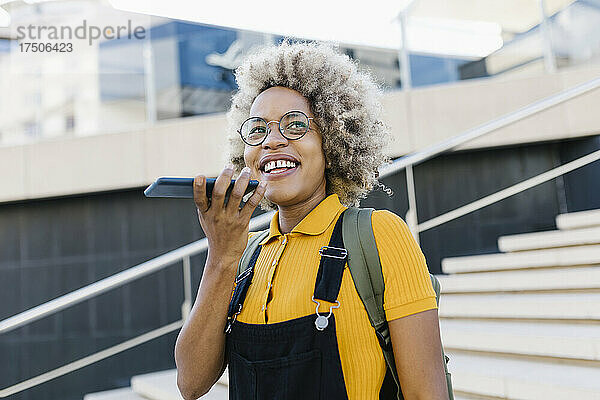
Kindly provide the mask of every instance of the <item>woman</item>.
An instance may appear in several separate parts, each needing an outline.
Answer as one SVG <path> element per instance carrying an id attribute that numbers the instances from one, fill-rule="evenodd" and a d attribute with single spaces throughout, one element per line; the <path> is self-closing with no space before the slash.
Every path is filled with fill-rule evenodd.
<path id="1" fill-rule="evenodd" d="M 368 74 L 359 71 L 351 60 L 325 45 L 285 42 L 278 46 L 264 48 L 249 57 L 235 72 L 239 90 L 234 96 L 228 117 L 231 125 L 229 164 L 218 177 L 210 201 L 205 195 L 205 176 L 195 177 L 195 198 L 200 222 L 208 240 L 209 250 L 196 302 L 177 340 L 175 351 L 179 388 L 185 400 L 198 398 L 209 390 L 229 363 L 231 397 L 236 399 L 273 398 L 298 399 L 378 399 L 387 373 L 382 352 L 347 268 L 343 269 L 339 288 L 333 301 L 319 301 L 319 313 L 333 312 L 329 324 L 321 333 L 314 325 L 316 288 L 324 277 L 318 273 L 321 247 L 327 245 L 340 216 L 347 206 L 355 206 L 377 183 L 377 167 L 388 161 L 384 152 L 389 132 L 380 117 L 379 91 Z M 385 284 L 384 307 L 389 325 L 398 374 L 405 399 L 447 399 L 436 304 L 424 257 L 403 220 L 387 210 L 375 210 L 372 216 L 372 225 L 381 261 Z M 260 244 L 250 284 L 233 323 L 228 327 L 226 319 L 238 264 L 248 240 L 250 215 L 259 204 L 264 210 L 277 209 L 271 222 L 268 235 Z M 260 185 L 240 210 L 239 206 L 249 178 L 260 180 Z M 238 170 L 237 181 L 226 205 L 223 197 L 231 179 Z"/>

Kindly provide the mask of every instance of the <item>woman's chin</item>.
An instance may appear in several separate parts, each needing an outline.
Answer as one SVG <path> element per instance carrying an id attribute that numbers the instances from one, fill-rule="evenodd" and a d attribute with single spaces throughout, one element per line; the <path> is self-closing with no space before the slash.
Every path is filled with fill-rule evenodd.
<path id="1" fill-rule="evenodd" d="M 295 204 L 296 194 L 284 188 L 272 188 L 267 190 L 266 194 L 265 192 L 265 197 L 269 200 L 277 205 L 285 206 Z"/>

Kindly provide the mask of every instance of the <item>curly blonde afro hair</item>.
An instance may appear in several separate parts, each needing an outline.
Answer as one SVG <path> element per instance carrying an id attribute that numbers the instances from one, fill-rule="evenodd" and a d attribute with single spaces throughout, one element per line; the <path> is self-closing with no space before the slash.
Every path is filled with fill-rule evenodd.
<path id="1" fill-rule="evenodd" d="M 239 90 L 233 95 L 231 107 L 227 115 L 229 126 L 229 151 L 227 158 L 238 174 L 244 166 L 244 144 L 237 131 L 243 122 L 248 118 L 253 101 L 262 91 L 275 86 L 283 86 L 297 91 L 308 100 L 316 122 L 321 131 L 325 159 L 326 195 L 337 193 L 341 203 L 347 206 L 356 206 L 375 186 L 379 186 L 377 167 L 390 162 L 384 151 L 390 139 L 389 129 L 382 120 L 381 89 L 368 72 L 359 70 L 356 62 L 338 52 L 330 45 L 312 42 L 293 42 L 285 39 L 280 45 L 262 47 L 252 52 L 236 70 L 235 75 Z M 277 205 L 264 197 L 260 205 L 263 210 L 277 210 Z"/>

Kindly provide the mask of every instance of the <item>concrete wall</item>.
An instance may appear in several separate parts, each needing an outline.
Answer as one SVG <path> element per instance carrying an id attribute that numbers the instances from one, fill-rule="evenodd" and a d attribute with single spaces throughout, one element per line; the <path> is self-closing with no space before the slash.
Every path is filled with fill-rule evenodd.
<path id="1" fill-rule="evenodd" d="M 226 142 L 224 134 L 226 124 L 224 114 L 164 121 L 132 131 L 92 136 L 55 139 L 22 146 L 0 147 L 0 202 L 49 197 L 146 186 L 159 176 L 192 176 L 201 173 L 214 176 L 221 169 Z M 387 121 L 392 128 L 394 140 L 389 149 L 390 156 L 397 157 L 430 145 L 584 81 L 600 76 L 600 67 L 587 67 L 533 77 L 505 79 L 482 79 L 404 92 L 391 92 L 386 94 L 384 100 Z M 472 142 L 460 148 L 480 148 L 579 137 L 600 133 L 600 113 L 594 111 L 600 104 L 600 89 L 563 105 L 558 106 Z"/>

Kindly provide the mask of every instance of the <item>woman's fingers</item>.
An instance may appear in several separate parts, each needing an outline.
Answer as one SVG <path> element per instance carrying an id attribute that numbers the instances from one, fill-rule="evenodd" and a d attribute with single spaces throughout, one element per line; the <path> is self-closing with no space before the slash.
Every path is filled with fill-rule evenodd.
<path id="1" fill-rule="evenodd" d="M 243 197 L 249 181 L 250 179 L 250 171 L 249 167 L 244 167 L 241 172 L 239 176 L 236 180 L 233 188 L 230 194 L 227 205 L 227 212 L 238 212 L 239 210 L 240 203 Z"/>
<path id="2" fill-rule="evenodd" d="M 220 209 L 224 208 L 224 200 L 226 192 L 228 188 L 231 183 L 231 179 L 233 174 L 233 165 L 228 165 L 221 173 L 217 178 L 214 185 L 211 196 L 211 205 Z"/>
<path id="3" fill-rule="evenodd" d="M 194 178 L 194 199 L 197 209 L 200 214 L 204 214 L 210 209 L 212 215 L 213 212 L 225 211 L 231 216 L 242 221 L 249 221 L 252 214 L 264 196 L 266 189 L 266 182 L 262 180 L 240 210 L 239 206 L 244 195 L 250 179 L 250 169 L 246 166 L 236 180 L 233 188 L 229 196 L 227 205 L 224 204 L 225 195 L 231 182 L 233 171 L 233 167 L 229 164 L 220 174 L 215 181 L 210 198 L 207 197 L 206 182 L 206 177 L 200 174 Z"/>
<path id="4" fill-rule="evenodd" d="M 245 220 L 249 220 L 252 214 L 264 196 L 266 190 L 267 182 L 263 180 L 259 183 L 258 187 L 254 191 L 254 192 L 248 200 L 243 207 L 240 212 L 240 216 Z"/>
<path id="5" fill-rule="evenodd" d="M 206 212 L 209 207 L 209 200 L 206 195 L 206 177 L 202 175 L 197 175 L 194 179 L 193 191 L 194 197 L 194 201 L 199 212 Z"/>

